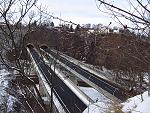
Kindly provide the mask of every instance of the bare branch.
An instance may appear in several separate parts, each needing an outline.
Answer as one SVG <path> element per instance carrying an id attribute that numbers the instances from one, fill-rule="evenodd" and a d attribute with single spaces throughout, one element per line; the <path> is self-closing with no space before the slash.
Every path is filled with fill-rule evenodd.
<path id="1" fill-rule="evenodd" d="M 147 20 L 138 16 L 131 13 L 122 9 L 118 7 L 108 3 L 102 0 L 97 0 L 99 1 L 103 4 L 107 6 L 110 6 L 112 8 L 117 9 L 117 10 L 127 14 L 140 20 L 143 21 L 144 24 L 149 25 L 150 25 L 150 21 Z M 122 13 L 122 15 L 123 15 L 123 14 Z M 124 16 L 125 16 L 125 15 L 124 14 Z"/>

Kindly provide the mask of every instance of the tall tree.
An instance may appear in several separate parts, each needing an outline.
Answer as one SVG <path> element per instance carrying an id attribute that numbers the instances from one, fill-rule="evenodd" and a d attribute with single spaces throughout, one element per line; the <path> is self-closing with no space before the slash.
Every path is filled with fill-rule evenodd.
<path id="1" fill-rule="evenodd" d="M 120 3 L 116 2 L 112 0 L 97 0 L 97 6 L 100 11 L 104 11 L 106 13 L 110 15 L 110 17 L 117 21 L 119 24 L 128 30 L 128 32 L 133 31 L 137 34 L 138 34 L 139 38 L 143 37 L 141 36 L 143 35 L 149 38 L 150 22 L 149 16 L 150 14 L 150 4 L 149 0 L 133 0 L 135 1 L 128 0 L 124 0 Z M 149 59 L 143 55 L 136 49 L 135 53 L 140 55 L 138 56 L 143 56 L 137 59 L 135 56 L 130 56 L 135 58 L 135 60 L 138 60 L 143 62 L 147 64 L 148 67 L 150 67 L 150 63 Z M 146 71 L 149 73 L 149 97 L 150 95 L 150 68 Z M 125 23 L 124 22 L 129 23 L 131 24 L 127 26 L 123 24 Z M 145 50 L 144 50 L 147 55 L 145 56 L 148 56 L 148 50 L 149 49 Z M 137 48 L 136 45 L 135 46 L 133 41 L 134 48 Z M 126 32 L 125 35 L 127 35 Z M 120 4 L 123 3 L 122 5 Z M 132 34 L 131 32 L 130 35 Z"/>
<path id="2" fill-rule="evenodd" d="M 22 23 L 27 24 L 31 23 L 34 16 L 33 14 L 28 17 L 30 18 L 27 18 L 30 13 L 30 12 L 37 2 L 37 0 L 1 0 L 0 3 L 0 39 L 1 43 L 0 58 L 0 62 L 7 67 L 8 70 L 15 71 L 13 70 L 17 71 L 17 74 L 21 75 L 24 79 L 28 81 L 28 83 L 31 83 L 39 95 L 37 88 L 33 81 L 32 81 L 26 76 L 29 75 L 30 75 L 31 69 L 29 65 L 29 60 L 23 59 L 22 58 L 22 53 L 24 52 L 25 42 L 25 37 L 26 33 L 30 32 L 30 28 L 26 27 L 23 27 Z"/>

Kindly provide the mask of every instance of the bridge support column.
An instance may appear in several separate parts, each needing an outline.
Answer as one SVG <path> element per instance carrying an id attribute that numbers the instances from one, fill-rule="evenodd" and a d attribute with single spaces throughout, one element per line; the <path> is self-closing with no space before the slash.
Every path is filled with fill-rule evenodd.
<path id="1" fill-rule="evenodd" d="M 42 97 L 45 97 L 46 95 L 44 87 L 43 88 L 44 85 L 41 79 L 39 77 L 39 91 Z"/>
<path id="2" fill-rule="evenodd" d="M 69 76 L 69 78 L 76 86 L 78 82 L 77 83 L 77 78 L 74 76 Z"/>

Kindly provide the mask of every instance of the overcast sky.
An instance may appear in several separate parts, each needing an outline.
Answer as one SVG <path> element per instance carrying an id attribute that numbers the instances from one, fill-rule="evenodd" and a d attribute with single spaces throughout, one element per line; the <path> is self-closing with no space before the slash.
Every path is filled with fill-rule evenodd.
<path id="1" fill-rule="evenodd" d="M 47 10 L 53 14 L 53 16 L 59 17 L 66 20 L 74 22 L 78 24 L 88 24 L 86 23 L 96 24 L 100 23 L 104 25 L 108 25 L 111 21 L 112 22 L 114 26 L 115 24 L 111 18 L 110 17 L 110 16 L 99 11 L 97 7 L 96 8 L 96 4 L 95 0 L 40 0 L 39 3 L 42 3 L 43 6 L 47 7 Z M 120 1 L 122 0 L 117 0 Z"/>

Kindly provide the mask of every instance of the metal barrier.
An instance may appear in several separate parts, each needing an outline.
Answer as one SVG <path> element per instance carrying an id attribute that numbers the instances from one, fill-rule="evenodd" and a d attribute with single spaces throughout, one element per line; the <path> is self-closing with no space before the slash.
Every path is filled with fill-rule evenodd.
<path id="1" fill-rule="evenodd" d="M 32 45 L 28 45 L 27 47 L 28 47 L 27 49 L 33 61 L 36 68 L 39 73 L 40 80 L 41 79 L 44 83 L 46 80 L 45 88 L 47 88 L 47 92 L 50 88 L 52 90 L 49 93 L 50 95 L 52 91 L 64 109 L 66 113 L 81 113 L 87 108 L 89 104 L 93 103 L 94 101 L 93 102 L 90 98 L 86 98 L 88 97 L 84 95 L 86 94 L 81 93 L 77 87 L 75 89 L 75 85 L 71 84 L 68 79 L 68 81 L 67 81 L 70 85 L 68 86 L 66 82 L 61 79 L 60 76 L 56 75 L 56 73 L 47 65 L 45 63 L 43 59 L 35 49 Z M 74 93 L 78 91 L 80 93 L 76 94 L 78 93 Z M 73 87 L 72 89 L 70 88 Z M 73 89 L 75 90 L 72 90 Z"/>

